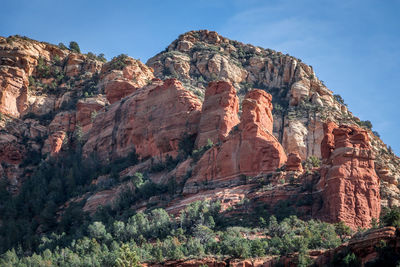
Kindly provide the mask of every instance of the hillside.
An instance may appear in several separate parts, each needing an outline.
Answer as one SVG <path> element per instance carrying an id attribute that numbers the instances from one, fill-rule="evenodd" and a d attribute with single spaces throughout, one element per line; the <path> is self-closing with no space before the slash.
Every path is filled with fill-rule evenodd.
<path id="1" fill-rule="evenodd" d="M 382 142 L 369 121 L 361 121 L 351 113 L 341 97 L 333 93 L 318 78 L 312 67 L 289 55 L 227 39 L 214 32 L 204 30 L 185 33 L 145 64 L 123 54 L 107 62 L 101 55 L 81 54 L 76 46 L 53 45 L 18 36 L 0 37 L 0 250 L 4 264 L 15 265 L 34 260 L 32 253 L 39 253 L 40 260 L 52 259 L 65 264 L 110 266 L 118 259 L 132 256 L 134 250 L 141 262 L 169 264 L 173 266 L 198 266 L 202 264 L 224 266 L 234 259 L 262 257 L 258 264 L 309 264 L 312 260 L 321 265 L 354 257 L 354 262 L 387 263 L 382 251 L 393 253 L 399 235 L 394 228 L 373 229 L 363 234 L 360 229 L 376 228 L 381 216 L 381 226 L 396 226 L 396 207 L 400 205 L 399 177 L 400 159 Z M 382 239 L 386 242 L 381 252 L 376 246 Z M 190 263 L 191 256 L 201 260 Z M 346 244 L 358 228 L 358 233 Z"/>

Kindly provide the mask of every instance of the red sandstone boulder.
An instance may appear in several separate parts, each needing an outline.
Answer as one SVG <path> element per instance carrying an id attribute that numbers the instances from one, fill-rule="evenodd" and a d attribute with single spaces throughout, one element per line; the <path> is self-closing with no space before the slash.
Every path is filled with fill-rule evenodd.
<path id="1" fill-rule="evenodd" d="M 289 171 L 303 172 L 302 162 L 300 156 L 296 153 L 291 153 L 288 155 L 288 159 L 286 165 L 286 170 Z"/>
<path id="2" fill-rule="evenodd" d="M 324 138 L 322 147 L 323 155 L 331 155 L 325 159 L 326 164 L 321 169 L 321 176 L 320 187 L 323 191 L 324 205 L 326 220 L 333 222 L 343 221 L 352 228 L 360 227 L 365 228 L 369 227 L 371 222 L 372 218 L 379 218 L 380 210 L 380 182 L 375 170 L 374 163 L 374 159 L 367 132 L 360 128 L 353 126 L 342 126 L 333 128 L 332 124 L 324 127 L 329 130 Z"/>
<path id="3" fill-rule="evenodd" d="M 238 117 L 239 107 L 239 101 L 234 87 L 228 82 L 221 81 L 217 82 L 210 82 L 207 89 L 206 89 L 204 102 L 202 108 L 201 118 L 199 128 L 196 144 L 197 147 L 201 147 L 207 144 L 209 138 L 214 144 L 225 140 L 232 128 L 240 122 Z"/>
<path id="4" fill-rule="evenodd" d="M 163 82 L 159 80 L 154 80 L 153 83 L 136 91 L 129 97 L 111 105 L 107 111 L 103 112 L 99 112 L 88 135 L 88 140 L 83 148 L 83 154 L 88 155 L 92 152 L 96 152 L 101 159 L 106 159 L 110 157 L 121 157 L 126 156 L 135 148 L 137 153 L 142 158 L 159 156 L 161 158 L 166 154 L 173 156 L 177 155 L 179 142 L 185 133 L 190 135 L 196 133 L 200 118 L 201 102 L 194 94 L 184 88 L 180 82 L 174 79 L 170 79 Z"/>
<path id="5" fill-rule="evenodd" d="M 130 94 L 139 88 L 143 87 L 150 81 L 154 78 L 154 76 L 151 68 L 148 67 L 144 64 L 138 60 L 133 59 L 129 57 L 127 57 L 123 59 L 125 64 L 122 70 L 118 70 L 112 69 L 114 65 L 113 64 L 116 59 L 108 63 L 104 64 L 104 65 L 101 71 L 100 78 L 101 78 L 100 83 L 104 89 L 108 100 L 112 103 L 114 103 L 119 100 Z"/>
<path id="6" fill-rule="evenodd" d="M 229 183 L 236 179 L 241 175 L 253 176 L 258 174 L 271 172 L 282 166 L 286 161 L 286 155 L 281 145 L 278 141 L 272 134 L 272 123 L 273 125 L 271 110 L 271 95 L 261 90 L 256 89 L 248 93 L 243 101 L 241 121 L 237 130 L 234 130 L 220 146 L 215 146 L 204 154 L 198 162 L 194 169 L 193 177 L 188 180 L 184 188 L 184 193 L 195 193 L 200 189 L 201 184 L 218 183 Z"/>

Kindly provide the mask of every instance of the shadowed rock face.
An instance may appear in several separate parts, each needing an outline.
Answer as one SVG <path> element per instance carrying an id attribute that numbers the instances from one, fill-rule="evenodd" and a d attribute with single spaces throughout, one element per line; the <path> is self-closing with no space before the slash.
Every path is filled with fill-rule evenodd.
<path id="1" fill-rule="evenodd" d="M 22 162 L 25 152 L 25 148 L 21 145 L 14 142 L 6 142 L 4 143 L 0 143 L 0 163 L 3 162 L 10 164 L 18 164 Z"/>
<path id="2" fill-rule="evenodd" d="M 125 100 L 120 101 L 114 104 L 106 111 L 99 112 L 88 135 L 88 140 L 83 148 L 83 154 L 88 155 L 92 152 L 96 152 L 101 159 L 105 159 L 125 156 L 135 148 L 137 153 L 141 158 L 152 157 L 162 157 L 167 154 L 177 156 L 179 142 L 185 133 L 190 135 L 196 133 L 200 118 L 201 102 L 194 94 L 184 88 L 180 82 L 174 79 L 170 79 L 165 81 L 154 80 L 152 84 L 145 87 L 135 92 Z"/>
<path id="3" fill-rule="evenodd" d="M 60 151 L 62 147 L 64 139 L 66 138 L 66 133 L 62 131 L 57 131 L 51 135 L 49 139 L 51 148 L 50 153 L 51 156 L 56 156 Z"/>
<path id="4" fill-rule="evenodd" d="M 235 88 L 228 82 L 220 81 L 218 82 L 212 82 L 209 84 L 205 94 L 205 99 L 202 108 L 202 113 L 200 121 L 198 134 L 196 142 L 196 147 L 201 147 L 207 144 L 209 138 L 214 144 L 225 140 L 232 128 L 240 122 L 238 115 L 239 109 L 239 100 L 237 96 Z"/>
<path id="5" fill-rule="evenodd" d="M 238 179 L 240 175 L 255 175 L 261 173 L 267 173 L 275 170 L 281 166 L 286 162 L 286 155 L 281 145 L 272 134 L 271 96 L 267 93 L 261 90 L 254 90 L 247 94 L 243 102 L 241 121 L 236 130 L 234 129 L 226 139 L 220 146 L 216 146 L 206 152 L 197 163 L 194 169 L 194 176 L 187 181 L 184 189 L 184 193 L 195 193 L 201 188 L 201 183 L 218 183 L 231 182 Z M 224 109 L 223 105 L 220 109 Z"/>
<path id="6" fill-rule="evenodd" d="M 370 226 L 372 218 L 379 218 L 380 210 L 380 193 L 379 189 L 380 183 L 379 179 L 375 171 L 374 158 L 366 131 L 356 127 L 345 126 L 335 127 L 331 124 L 327 124 L 324 128 L 327 130 L 324 140 L 322 150 L 324 155 L 329 157 L 325 159 L 326 164 L 321 169 L 321 177 L 320 186 L 323 191 L 324 205 L 324 209 L 328 217 L 326 219 L 333 222 L 343 221 L 353 228 L 361 227 L 366 228 Z"/>

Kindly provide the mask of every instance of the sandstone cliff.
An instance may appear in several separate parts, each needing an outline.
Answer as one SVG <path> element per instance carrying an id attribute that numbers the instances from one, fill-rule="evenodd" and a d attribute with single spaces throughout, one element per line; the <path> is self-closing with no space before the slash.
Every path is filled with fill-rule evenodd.
<path id="1" fill-rule="evenodd" d="M 320 218 L 331 222 L 344 221 L 353 228 L 369 226 L 372 219 L 379 217 L 380 206 L 400 205 L 398 183 L 400 161 L 370 129 L 360 127 L 361 123 L 317 77 L 312 68 L 293 57 L 275 51 L 233 41 L 209 31 L 197 31 L 183 34 L 164 51 L 149 60 L 146 65 L 137 60 L 121 55 L 106 63 L 95 57 L 77 53 L 48 44 L 20 37 L 0 38 L 0 109 L 1 113 L 0 152 L 0 176 L 8 179 L 10 191 L 17 193 L 20 186 L 41 162 L 53 157 L 61 157 L 66 150 L 81 148 L 84 158 L 95 154 L 102 164 L 107 164 L 135 152 L 141 162 L 134 166 L 128 166 L 117 174 L 116 184 L 113 188 L 96 192 L 85 192 L 83 199 L 94 205 L 86 205 L 86 210 L 92 212 L 100 205 L 110 204 L 125 182 L 124 178 L 139 172 L 146 173 L 152 182 L 160 184 L 179 184 L 165 203 L 160 200 L 152 201 L 158 205 L 166 205 L 171 213 L 176 213 L 190 202 L 206 198 L 222 200 L 224 208 L 232 207 L 246 199 L 251 199 L 253 204 L 267 203 L 272 211 L 283 201 L 294 207 L 306 218 Z M 306 165 L 310 156 L 324 160 L 321 168 Z M 96 180 L 111 181 L 109 172 Z M 144 208 L 151 200 L 145 200 L 136 206 Z M 170 167 L 159 170 L 153 166 L 164 167 L 169 159 Z"/>

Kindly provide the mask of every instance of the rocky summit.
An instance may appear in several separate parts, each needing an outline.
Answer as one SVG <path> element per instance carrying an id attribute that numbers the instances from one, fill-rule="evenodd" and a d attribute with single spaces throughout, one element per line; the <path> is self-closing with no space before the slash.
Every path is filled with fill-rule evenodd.
<path id="1" fill-rule="evenodd" d="M 73 236 L 83 232 L 75 224 L 104 221 L 99 214 L 108 214 L 107 220 L 120 217 L 123 225 L 136 221 L 128 216 L 164 209 L 167 215 L 183 224 L 188 208 L 199 203 L 219 203 L 222 216 L 233 225 L 238 221 L 256 224 L 271 217 L 282 220 L 293 214 L 305 221 L 332 223 L 350 231 L 375 227 L 386 212 L 400 205 L 400 160 L 372 129 L 370 121 L 362 121 L 351 113 L 341 97 L 328 89 L 309 65 L 290 55 L 231 40 L 211 31 L 203 30 L 184 33 L 163 51 L 143 63 L 126 55 L 120 55 L 108 61 L 91 53 L 83 54 L 63 46 L 58 46 L 19 36 L 0 37 L 0 212 L 0 253 L 21 246 L 29 253 L 36 252 L 42 237 L 63 233 Z M 335 256 L 350 252 L 364 264 L 379 260 L 379 251 L 374 248 L 382 240 L 398 250 L 399 236 L 394 228 L 383 228 L 355 236 L 346 244 L 346 233 L 341 236 L 343 244 L 332 245 L 328 250 L 307 252 L 307 257 L 320 266 L 339 259 Z M 275 258 L 279 252 L 273 251 L 268 258 L 253 260 L 230 260 L 206 256 L 195 260 L 176 255 L 164 264 L 170 266 L 272 266 L 276 264 L 298 265 L 305 251 L 294 249 L 295 254 L 286 253 L 284 258 Z M 249 240 L 265 238 L 269 242 L 275 238 L 272 233 L 239 233 Z M 150 242 L 154 245 L 164 235 L 153 235 Z M 146 265 L 157 265 L 162 259 L 151 259 Z M 221 222 L 205 223 L 203 218 L 204 227 L 210 228 Z M 200 236 L 198 227 L 188 233 Z M 74 214 L 80 214 L 77 222 L 70 221 Z M 223 235 L 217 234 L 214 240 L 223 240 Z M 232 255 L 222 249 L 222 255 Z M 29 230 L 20 230 L 24 224 Z"/>

